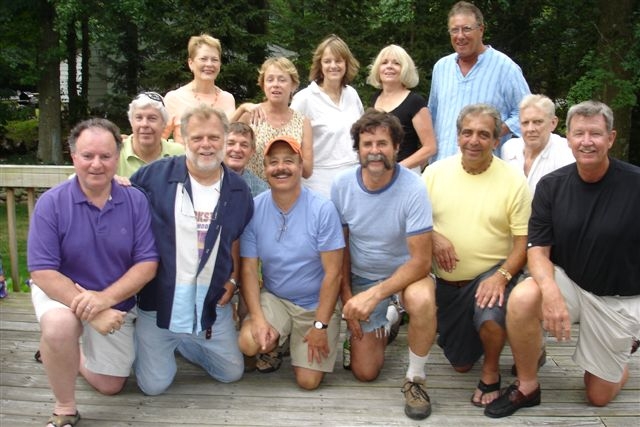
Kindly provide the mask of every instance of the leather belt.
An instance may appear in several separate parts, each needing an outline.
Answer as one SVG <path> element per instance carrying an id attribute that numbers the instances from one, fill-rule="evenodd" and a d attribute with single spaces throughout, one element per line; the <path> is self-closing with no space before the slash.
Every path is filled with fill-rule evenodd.
<path id="1" fill-rule="evenodd" d="M 474 280 L 468 280 L 452 281 L 448 281 L 441 278 L 437 278 L 437 282 L 445 285 L 458 288 L 462 288 L 464 287 L 473 281 Z"/>

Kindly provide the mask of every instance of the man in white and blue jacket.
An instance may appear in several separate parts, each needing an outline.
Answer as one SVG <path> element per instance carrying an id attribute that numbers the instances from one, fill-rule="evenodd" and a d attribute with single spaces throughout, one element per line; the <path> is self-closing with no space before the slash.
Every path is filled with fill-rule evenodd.
<path id="1" fill-rule="evenodd" d="M 151 205 L 153 230 L 161 260 L 157 275 L 138 296 L 139 315 L 136 326 L 136 361 L 134 365 L 138 385 L 145 394 L 152 395 L 162 394 L 170 385 L 176 373 L 175 350 L 191 362 L 200 366 L 213 378 L 222 382 L 232 382 L 240 379 L 244 368 L 242 355 L 238 347 L 236 331 L 230 301 L 238 285 L 239 237 L 253 215 L 253 202 L 249 188 L 240 176 L 230 171 L 222 162 L 225 157 L 228 122 L 224 112 L 202 105 L 186 112 L 182 118 L 182 131 L 187 155 L 159 160 L 141 169 L 131 177 L 132 183 L 146 193 Z"/>

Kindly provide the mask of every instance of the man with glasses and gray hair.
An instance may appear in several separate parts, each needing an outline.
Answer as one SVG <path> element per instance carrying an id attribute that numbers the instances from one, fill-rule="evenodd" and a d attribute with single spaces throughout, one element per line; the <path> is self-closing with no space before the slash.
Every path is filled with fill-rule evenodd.
<path id="1" fill-rule="evenodd" d="M 271 189 L 255 197 L 255 213 L 241 238 L 242 276 L 241 292 L 249 313 L 241 328 L 239 342 L 241 350 L 248 356 L 267 355 L 289 338 L 292 364 L 297 383 L 303 389 L 312 390 L 319 386 L 326 372 L 333 372 L 338 348 L 340 312 L 336 307 L 340 286 L 344 241 L 340 219 L 333 203 L 301 185 L 303 163 L 300 143 L 291 136 L 278 136 L 269 141 L 265 149 L 264 168 Z M 259 261 L 262 262 L 263 290 L 259 286 Z"/>
<path id="2" fill-rule="evenodd" d="M 162 133 L 168 120 L 168 114 L 162 96 L 155 92 L 142 92 L 133 99 L 129 105 L 128 116 L 132 131 L 131 135 L 123 139 L 123 144 L 116 174 L 120 176 L 129 177 L 141 167 L 158 159 L 166 157 L 184 154 L 184 145 L 168 141 L 162 138 Z"/>
<path id="3" fill-rule="evenodd" d="M 138 384 L 144 394 L 155 395 L 162 393 L 170 386 L 176 373 L 175 350 L 191 362 L 204 368 L 211 377 L 222 382 L 232 382 L 241 378 L 244 368 L 242 355 L 237 344 L 237 336 L 230 301 L 238 286 L 239 266 L 239 237 L 253 214 L 253 202 L 249 188 L 240 176 L 232 172 L 223 164 L 229 122 L 224 112 L 204 105 L 186 111 L 181 120 L 181 128 L 185 143 L 186 155 L 161 159 L 141 168 L 131 178 L 132 183 L 146 192 L 151 205 L 153 228 L 161 261 L 157 275 L 138 296 L 139 316 L 136 325 L 136 343 L 137 357 L 134 366 Z"/>
<path id="4" fill-rule="evenodd" d="M 455 155 L 458 151 L 457 145 L 456 120 L 462 108 L 469 104 L 484 103 L 492 105 L 500 112 L 503 123 L 500 135 L 501 139 L 499 148 L 513 134 L 517 136 L 521 135 L 518 113 L 518 106 L 523 96 L 531 92 L 519 66 L 506 55 L 483 43 L 485 25 L 482 12 L 474 5 L 463 0 L 453 5 L 448 16 L 448 33 L 455 52 L 442 58 L 434 65 L 428 107 L 431 113 L 437 140 L 437 152 L 430 163 Z"/>

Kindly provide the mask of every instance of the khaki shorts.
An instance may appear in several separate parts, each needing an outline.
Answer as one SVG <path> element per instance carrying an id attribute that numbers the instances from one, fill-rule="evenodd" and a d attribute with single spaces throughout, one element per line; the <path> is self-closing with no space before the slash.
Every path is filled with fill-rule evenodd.
<path id="1" fill-rule="evenodd" d="M 134 339 L 134 322 L 137 312 L 136 306 L 127 313 L 121 329 L 112 334 L 102 335 L 90 326 L 87 322 L 83 322 L 83 332 L 81 338 L 81 349 L 85 359 L 85 368 L 94 373 L 120 377 L 129 377 L 135 356 Z M 53 309 L 63 309 L 70 310 L 67 306 L 50 298 L 36 285 L 32 283 L 31 290 L 32 301 L 38 322 L 40 322 L 45 313 Z"/>
<path id="2" fill-rule="evenodd" d="M 555 279 L 565 299 L 571 322 L 580 324 L 579 335 L 573 359 L 581 368 L 600 378 L 610 382 L 619 382 L 628 363 L 633 339 L 640 339 L 640 296 L 623 297 L 619 296 L 597 296 L 581 288 L 567 276 L 563 269 L 555 266 Z"/>
<path id="3" fill-rule="evenodd" d="M 320 363 L 314 360 L 312 364 L 308 362 L 308 344 L 302 340 L 314 323 L 315 317 L 315 310 L 307 310 L 289 301 L 279 298 L 264 289 L 261 293 L 261 304 L 266 320 L 280 333 L 280 344 L 281 346 L 289 335 L 290 341 L 291 362 L 293 366 L 325 372 L 333 372 L 337 355 L 337 350 L 341 317 L 339 309 L 335 309 L 329 322 L 327 335 L 330 352 L 327 358 Z"/>

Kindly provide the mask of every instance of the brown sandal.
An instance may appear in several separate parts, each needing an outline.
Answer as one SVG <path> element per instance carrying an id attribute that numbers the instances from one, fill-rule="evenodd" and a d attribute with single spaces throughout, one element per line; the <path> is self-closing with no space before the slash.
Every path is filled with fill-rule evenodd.
<path id="1" fill-rule="evenodd" d="M 269 373 L 277 371 L 281 367 L 283 357 L 283 353 L 276 350 L 270 351 L 272 352 L 258 354 L 257 359 L 256 366 L 256 370 L 262 373 Z"/>
<path id="2" fill-rule="evenodd" d="M 51 424 L 55 427 L 74 427 L 79 421 L 81 417 L 78 411 L 73 415 L 58 415 L 54 413 L 49 419 L 47 423 L 47 426 Z"/>

